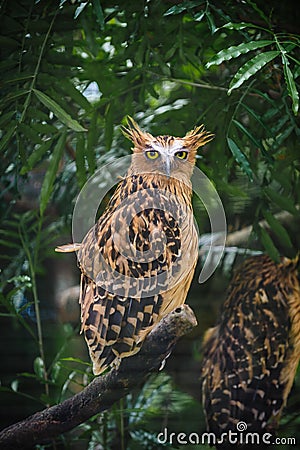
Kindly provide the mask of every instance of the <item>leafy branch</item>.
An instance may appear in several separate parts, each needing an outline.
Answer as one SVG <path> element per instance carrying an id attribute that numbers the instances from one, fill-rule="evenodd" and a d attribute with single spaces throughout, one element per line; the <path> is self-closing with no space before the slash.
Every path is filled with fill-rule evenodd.
<path id="1" fill-rule="evenodd" d="M 218 52 L 206 65 L 207 69 L 215 65 L 219 65 L 226 61 L 229 61 L 252 51 L 275 45 L 278 49 L 269 51 L 265 51 L 256 55 L 241 66 L 233 77 L 229 85 L 228 96 L 234 90 L 238 88 L 246 81 L 258 73 L 266 65 L 281 55 L 284 77 L 288 92 L 292 100 L 292 106 L 294 114 L 297 115 L 299 108 L 299 95 L 296 86 L 294 75 L 289 66 L 289 57 L 288 50 L 283 47 L 283 43 L 280 43 L 278 36 L 271 30 L 249 23 L 235 23 L 229 22 L 220 28 L 222 29 L 234 30 L 255 29 L 262 30 L 272 35 L 273 40 L 259 40 L 242 43 L 236 46 L 231 46 Z M 299 45 L 299 40 L 296 36 L 293 41 L 286 43 L 291 43 L 295 45 Z"/>
<path id="2" fill-rule="evenodd" d="M 22 115 L 21 113 L 20 121 L 18 122 L 22 123 L 24 121 L 31 98 L 39 71 L 45 49 L 47 43 L 52 29 L 59 9 L 57 7 L 57 9 L 51 21 L 48 29 L 46 33 L 43 41 L 41 47 L 37 61 L 37 63 L 33 74 L 31 84 L 29 88 L 28 94 L 25 100 Z"/>

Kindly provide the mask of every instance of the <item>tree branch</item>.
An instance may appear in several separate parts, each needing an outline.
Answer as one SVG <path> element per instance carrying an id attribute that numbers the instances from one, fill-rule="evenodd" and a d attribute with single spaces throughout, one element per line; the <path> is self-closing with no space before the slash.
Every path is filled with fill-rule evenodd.
<path id="1" fill-rule="evenodd" d="M 246 227 L 242 229 L 231 233 L 227 235 L 226 242 L 226 246 L 241 246 L 247 244 L 253 229 L 252 225 Z M 287 225 L 291 223 L 295 218 L 292 214 L 286 211 L 281 211 L 273 216 L 281 223 Z M 259 223 L 260 226 L 270 231 L 270 227 L 266 221 L 262 219 Z M 296 205 L 296 207 L 299 211 L 299 205 Z"/>
<path id="2" fill-rule="evenodd" d="M 61 434 L 74 428 L 96 414 L 108 409 L 117 401 L 138 385 L 144 382 L 150 373 L 159 371 L 162 365 L 173 349 L 179 338 L 192 330 L 198 324 L 190 306 L 184 305 L 177 308 L 160 321 L 146 338 L 141 350 L 136 355 L 123 359 L 119 368 L 111 370 L 108 374 L 97 377 L 84 389 L 79 393 L 59 404 L 46 409 L 31 416 L 5 429 L 0 432 L 0 449 L 5 450 L 30 449 L 33 445 L 44 443 Z"/>

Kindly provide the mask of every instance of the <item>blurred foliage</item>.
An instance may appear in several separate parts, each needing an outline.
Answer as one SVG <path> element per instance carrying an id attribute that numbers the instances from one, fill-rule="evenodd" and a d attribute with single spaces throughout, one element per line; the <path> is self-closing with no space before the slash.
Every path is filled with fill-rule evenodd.
<path id="1" fill-rule="evenodd" d="M 51 242 L 70 231 L 72 212 L 76 196 L 88 178 L 107 161 L 129 153 L 131 144 L 125 141 L 119 128 L 129 114 L 150 133 L 182 136 L 196 125 L 203 123 L 216 137 L 199 155 L 198 166 L 211 179 L 223 201 L 230 232 L 251 224 L 254 230 L 248 245 L 267 252 L 276 260 L 281 253 L 293 257 L 300 245 L 296 226 L 299 221 L 299 63 L 299 13 L 292 2 L 212 0 L 208 1 L 145 0 L 136 2 L 103 0 L 99 1 L 1 0 L 0 5 L 2 59 L 1 57 L 0 142 L 1 160 L 0 173 L 1 290 L 2 318 L 9 318 L 25 327 L 36 344 L 32 375 L 43 388 L 41 400 L 45 405 L 60 400 L 58 392 L 66 392 L 75 371 L 65 369 L 64 375 L 59 375 L 63 350 L 59 350 L 50 361 L 44 350 L 38 278 L 45 275 L 45 260 L 53 254 Z M 281 223 L 276 214 L 284 211 L 290 214 L 289 223 Z M 63 334 L 64 348 L 75 333 L 67 329 Z M 201 232 L 209 231 L 208 220 L 201 218 Z M 269 224 L 268 233 L 260 226 L 261 219 Z M 18 382 L 14 379 L 10 390 L 18 392 Z M 114 418 L 104 415 L 101 419 L 108 424 Z M 156 448 L 151 436 L 147 448 Z M 138 440 L 139 425 L 132 435 Z M 143 448 L 131 443 L 128 448 Z M 144 440 L 150 432 L 146 426 Z"/>

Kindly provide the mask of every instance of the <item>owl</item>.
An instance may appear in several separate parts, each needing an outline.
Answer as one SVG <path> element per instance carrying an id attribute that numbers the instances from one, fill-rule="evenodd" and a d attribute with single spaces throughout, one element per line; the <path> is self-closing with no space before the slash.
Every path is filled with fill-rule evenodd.
<path id="1" fill-rule="evenodd" d="M 204 338 L 204 357 L 202 365 L 202 387 L 203 403 L 209 432 L 213 433 L 220 442 L 217 448 L 225 448 L 225 441 L 221 444 L 223 433 L 242 431 L 252 433 L 274 433 L 290 392 L 300 357 L 300 288 L 297 270 L 298 258 L 294 260 L 283 258 L 278 264 L 265 255 L 259 255 L 247 259 L 237 270 L 230 285 L 220 318 L 216 326 L 208 330 Z"/>
<path id="2" fill-rule="evenodd" d="M 198 148 L 211 140 L 213 135 L 205 131 L 204 126 L 196 127 L 182 138 L 164 135 L 155 137 L 141 130 L 133 119 L 128 118 L 128 126 L 123 128 L 123 134 L 133 142 L 133 152 L 130 166 L 125 176 L 120 180 L 112 197 L 103 214 L 86 235 L 81 244 L 71 248 L 78 251 L 77 255 L 81 274 L 80 298 L 82 331 L 85 337 L 93 365 L 93 374 L 98 375 L 111 365 L 118 366 L 122 358 L 130 356 L 138 352 L 146 336 L 163 317 L 180 305 L 184 303 L 193 277 L 198 255 L 198 239 L 194 221 L 191 201 L 192 193 L 191 178 Z M 70 247 L 59 247 L 58 251 L 69 251 Z"/>

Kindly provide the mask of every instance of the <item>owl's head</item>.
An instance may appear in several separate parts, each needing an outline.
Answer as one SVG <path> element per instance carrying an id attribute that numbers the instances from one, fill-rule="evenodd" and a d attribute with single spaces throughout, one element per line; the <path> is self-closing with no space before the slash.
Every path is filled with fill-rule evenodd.
<path id="1" fill-rule="evenodd" d="M 172 176 L 177 177 L 181 174 L 186 174 L 189 179 L 195 164 L 197 149 L 204 145 L 212 139 L 214 135 L 208 132 L 204 129 L 204 125 L 195 128 L 186 134 L 183 138 L 166 135 L 153 137 L 150 133 L 142 131 L 134 120 L 128 116 L 128 126 L 122 128 L 124 135 L 134 143 L 133 152 L 136 157 L 134 166 L 137 171 L 158 172 L 163 174 L 168 177 Z"/>

